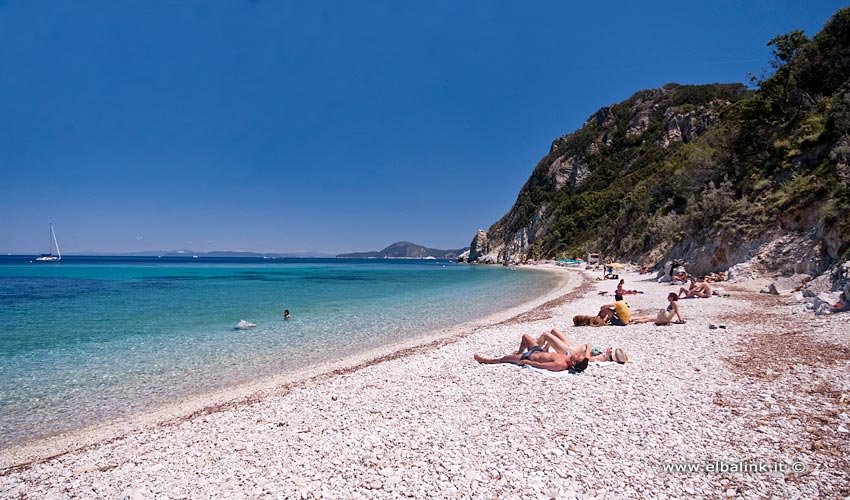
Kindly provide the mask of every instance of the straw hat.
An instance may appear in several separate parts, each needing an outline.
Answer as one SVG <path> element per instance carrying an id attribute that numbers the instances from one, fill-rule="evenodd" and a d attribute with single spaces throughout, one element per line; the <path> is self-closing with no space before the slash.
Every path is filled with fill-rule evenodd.
<path id="1" fill-rule="evenodd" d="M 628 357 L 625 351 L 621 348 L 617 348 L 612 350 L 611 359 L 616 362 L 622 364 L 628 362 Z"/>

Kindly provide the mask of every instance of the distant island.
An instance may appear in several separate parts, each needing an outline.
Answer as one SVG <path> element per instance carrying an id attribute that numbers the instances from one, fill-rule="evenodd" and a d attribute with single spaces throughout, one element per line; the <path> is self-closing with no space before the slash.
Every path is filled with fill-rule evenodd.
<path id="1" fill-rule="evenodd" d="M 451 250 L 445 250 L 429 248 L 413 243 L 405 241 L 400 241 L 390 245 L 379 251 L 360 252 L 340 254 L 335 257 L 341 258 L 377 258 L 385 259 L 404 258 L 414 258 L 425 259 L 429 258 L 440 259 L 457 259 L 457 257 L 468 250 L 468 247 Z"/>

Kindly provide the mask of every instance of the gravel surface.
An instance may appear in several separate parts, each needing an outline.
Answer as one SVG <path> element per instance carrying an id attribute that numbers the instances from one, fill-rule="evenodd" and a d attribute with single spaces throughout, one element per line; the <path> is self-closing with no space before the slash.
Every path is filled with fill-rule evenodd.
<path id="1" fill-rule="evenodd" d="M 586 284 L 564 300 L 553 300 L 515 319 L 473 329 L 470 333 L 305 382 L 289 384 L 255 397 L 154 424 L 50 458 L 0 470 L 0 498 L 333 498 L 480 498 L 484 499 L 651 498 L 846 498 L 850 492 L 850 313 L 817 318 L 786 298 L 757 294 L 757 285 L 718 285 L 727 296 L 680 301 L 687 324 L 658 327 L 651 323 L 624 327 L 571 327 L 574 314 L 595 314 L 601 304 L 612 301 L 616 281 L 597 282 L 582 272 Z M 624 365 L 589 368 L 582 374 L 559 379 L 507 365 L 478 365 L 472 353 L 495 357 L 516 349 L 521 333 L 537 334 L 556 326 L 578 341 L 625 348 L 631 361 Z M 679 288 L 658 284 L 636 274 L 626 274 L 626 287 L 648 292 L 626 297 L 634 314 L 652 314 L 666 305 L 665 294 Z M 744 463 L 784 468 L 773 472 L 673 472 L 664 469 L 671 464 L 721 467 Z"/>

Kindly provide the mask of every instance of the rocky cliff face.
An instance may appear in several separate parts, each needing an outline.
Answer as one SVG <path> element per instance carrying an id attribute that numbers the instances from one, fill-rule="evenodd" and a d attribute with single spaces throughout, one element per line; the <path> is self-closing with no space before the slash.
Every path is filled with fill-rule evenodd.
<path id="1" fill-rule="evenodd" d="M 521 262 L 527 259 L 572 258 L 596 251 L 606 258 L 655 265 L 673 259 L 685 259 L 695 274 L 732 269 L 732 274 L 827 274 L 832 276 L 850 256 L 850 23 L 850 8 L 840 10 L 811 41 L 800 33 L 778 36 L 769 44 L 774 47 L 774 75 L 760 82 L 756 91 L 739 84 L 690 86 L 671 84 L 637 93 L 625 101 L 594 112 L 580 129 L 553 141 L 549 153 L 537 164 L 510 211 L 486 231 L 477 231 L 468 256 L 472 262 Z"/>
<path id="2" fill-rule="evenodd" d="M 487 231 L 479 230 L 471 244 L 470 261 L 486 263 L 501 262 L 521 262 L 530 258 L 557 257 L 552 244 L 553 230 L 559 218 L 565 215 L 557 203 L 558 199 L 581 193 L 586 181 L 595 175 L 605 184 L 604 176 L 611 170 L 603 162 L 603 158 L 617 148 L 640 146 L 664 150 L 676 145 L 688 143 L 710 130 L 724 106 L 748 92 L 740 85 L 707 87 L 707 93 L 725 95 L 725 99 L 712 99 L 696 105 L 688 103 L 679 104 L 683 90 L 692 91 L 691 87 L 670 84 L 662 88 L 639 92 L 626 102 L 601 109 L 589 117 L 582 129 L 554 140 L 547 156 L 541 160 L 527 184 L 522 188 L 516 205 L 499 221 Z M 622 170 L 628 171 L 629 166 L 627 162 Z"/>

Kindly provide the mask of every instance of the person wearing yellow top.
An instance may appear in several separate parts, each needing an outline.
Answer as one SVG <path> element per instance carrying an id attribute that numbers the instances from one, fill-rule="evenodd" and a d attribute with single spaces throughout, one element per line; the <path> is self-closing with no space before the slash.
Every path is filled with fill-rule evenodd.
<path id="1" fill-rule="evenodd" d="M 615 294 L 615 302 L 613 303 L 603 305 L 600 309 L 599 316 L 603 318 L 609 324 L 617 326 L 626 326 L 630 321 L 630 311 L 629 307 L 625 302 L 622 295 L 618 293 L 619 294 Z"/>

